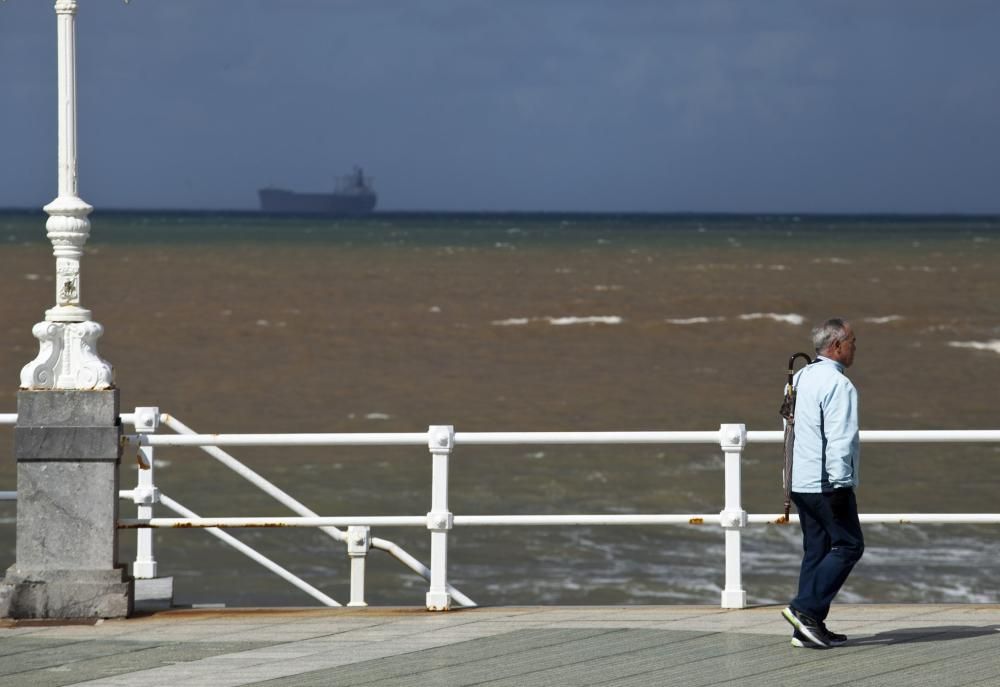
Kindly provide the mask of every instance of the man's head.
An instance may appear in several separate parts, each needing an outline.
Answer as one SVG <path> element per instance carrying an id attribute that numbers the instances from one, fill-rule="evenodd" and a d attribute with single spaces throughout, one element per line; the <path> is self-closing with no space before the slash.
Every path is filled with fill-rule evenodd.
<path id="1" fill-rule="evenodd" d="M 812 330 L 813 343 L 817 354 L 841 363 L 846 367 L 850 367 L 853 362 L 856 349 L 856 338 L 850 324 L 845 320 L 838 318 L 832 318 L 819 325 Z"/>

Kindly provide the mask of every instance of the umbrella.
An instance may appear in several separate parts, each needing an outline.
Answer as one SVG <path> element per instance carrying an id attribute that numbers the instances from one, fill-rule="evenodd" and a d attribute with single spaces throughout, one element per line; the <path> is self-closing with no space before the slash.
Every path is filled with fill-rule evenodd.
<path id="1" fill-rule="evenodd" d="M 788 362 L 788 375 L 784 398 L 779 413 L 785 419 L 784 438 L 784 464 L 782 476 L 783 480 L 784 500 L 783 518 L 778 521 L 788 523 L 790 513 L 791 499 L 790 495 L 791 489 L 794 442 L 794 419 L 796 399 L 796 389 L 793 384 L 794 365 L 797 358 L 803 358 L 808 366 L 813 360 L 805 353 L 799 352 L 792 355 Z"/>

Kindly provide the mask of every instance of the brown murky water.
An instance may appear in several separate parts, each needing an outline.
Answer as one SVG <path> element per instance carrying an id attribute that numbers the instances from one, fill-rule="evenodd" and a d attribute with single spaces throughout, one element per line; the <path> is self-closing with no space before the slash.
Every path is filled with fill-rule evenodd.
<path id="1" fill-rule="evenodd" d="M 170 219 L 145 218 L 140 241 L 127 234 L 139 218 L 111 217 L 106 241 L 97 217 L 84 264 L 83 300 L 106 329 L 100 353 L 115 366 L 123 409 L 155 404 L 203 432 L 420 431 L 430 424 L 453 424 L 459 430 L 715 429 L 722 422 L 744 422 L 752 429 L 777 429 L 784 366 L 790 352 L 808 349 L 809 324 L 835 314 L 852 319 L 859 337 L 858 359 L 850 374 L 861 392 L 863 429 L 996 428 L 1000 376 L 1000 222 L 809 224 L 697 220 L 667 228 L 606 218 L 574 227 L 561 218 L 493 218 L 487 222 L 401 218 L 340 225 L 276 220 L 252 233 L 225 233 L 253 218 L 189 218 L 180 235 L 159 243 L 148 237 L 171 230 Z M 453 534 L 451 575 L 463 591 L 482 603 L 717 602 L 722 576 L 722 534 L 712 527 L 465 529 Z M 452 466 L 452 508 L 455 513 L 716 512 L 722 507 L 722 461 L 715 450 L 695 447 L 586 448 L 527 447 L 460 449 Z M 846 593 L 859 600 L 999 600 L 996 527 L 878 527 L 869 529 L 870 546 Z M 321 514 L 423 514 L 430 504 L 430 460 L 423 452 L 397 449 L 236 449 L 235 454 Z M 875 445 L 865 448 L 861 505 L 868 512 L 997 511 L 1000 446 L 916 446 Z M 12 239 L 0 247 L 0 380 L 0 412 L 14 412 L 18 370 L 38 352 L 29 330 L 53 301 L 51 249 L 40 240 L 44 219 L 0 216 Z M 176 576 L 180 600 L 304 604 L 311 600 L 199 532 L 173 531 L 156 534 L 162 570 Z M 198 451 L 160 449 L 158 479 L 165 492 L 203 515 L 280 515 L 284 510 Z M 336 597 L 346 598 L 346 554 L 316 531 L 260 531 L 236 533 Z M 759 529 L 746 536 L 746 574 L 751 601 L 784 600 L 795 582 L 797 534 L 789 529 Z M 743 500 L 750 512 L 775 512 L 780 506 L 779 448 L 762 446 L 747 451 Z M 369 596 L 376 602 L 421 603 L 423 583 L 376 553 Z M 427 559 L 427 533 L 400 529 L 377 532 Z M 0 505 L 0 550 L 13 560 L 13 504 Z M 9 447 L 0 468 L 0 489 L 15 489 Z M 123 485 L 134 482 L 134 465 L 124 462 Z M 123 535 L 123 557 L 130 557 L 131 535 Z"/>

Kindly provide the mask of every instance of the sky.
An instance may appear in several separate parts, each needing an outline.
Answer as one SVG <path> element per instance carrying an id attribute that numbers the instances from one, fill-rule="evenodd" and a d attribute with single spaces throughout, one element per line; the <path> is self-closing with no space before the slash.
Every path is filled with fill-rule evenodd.
<path id="1" fill-rule="evenodd" d="M 81 0 L 77 21 L 79 195 L 97 208 L 255 209 L 257 188 L 270 185 L 302 191 L 326 191 L 357 163 L 374 177 L 381 210 L 640 212 L 831 212 L 1000 213 L 1000 3 L 989 0 L 217 0 Z M 56 20 L 51 0 L 5 0 L 0 9 L 0 207 L 39 207 L 56 195 Z"/>

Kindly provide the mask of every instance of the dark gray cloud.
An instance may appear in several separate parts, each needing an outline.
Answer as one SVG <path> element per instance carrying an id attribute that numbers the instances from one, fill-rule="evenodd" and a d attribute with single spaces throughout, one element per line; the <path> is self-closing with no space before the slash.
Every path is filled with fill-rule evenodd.
<path id="1" fill-rule="evenodd" d="M 128 3 L 82 0 L 78 22 L 81 195 L 97 207 L 255 207 L 255 189 L 268 183 L 319 191 L 356 162 L 375 174 L 384 208 L 453 209 L 1000 212 L 996 179 L 1000 177 L 1000 58 L 993 44 L 1000 25 L 1000 5 L 992 2 L 897 0 L 875 2 L 547 1 L 440 0 L 383 2 L 134 0 Z M 0 205 L 43 205 L 55 190 L 55 16 L 47 0 L 8 0 L 0 5 L 0 147 L 4 152 L 6 182 L 0 185 Z"/>

